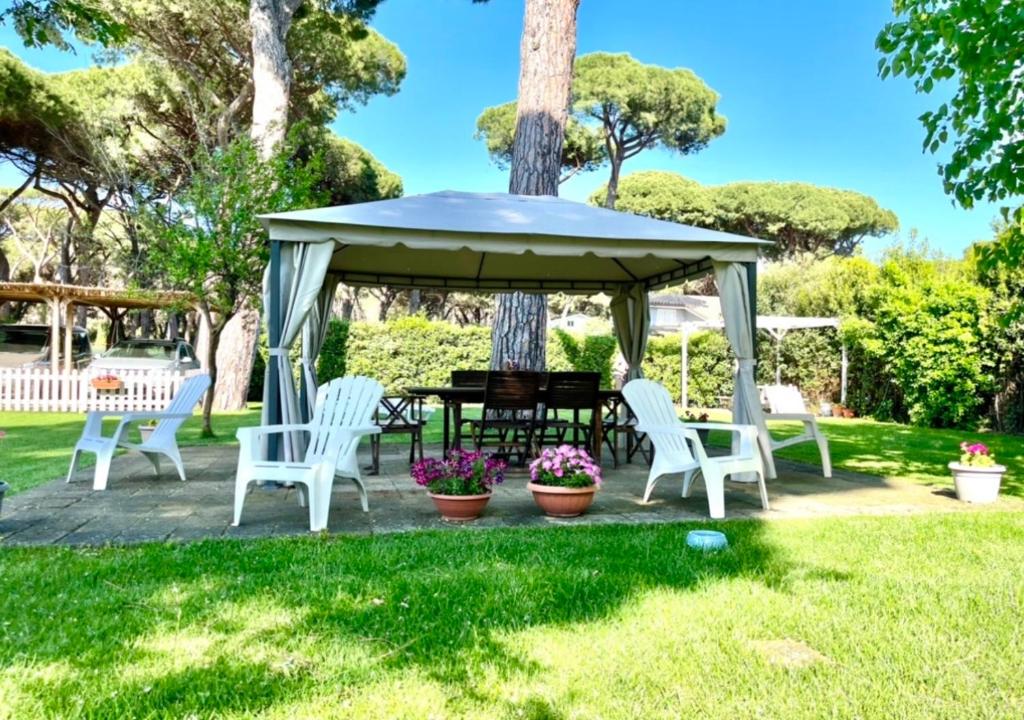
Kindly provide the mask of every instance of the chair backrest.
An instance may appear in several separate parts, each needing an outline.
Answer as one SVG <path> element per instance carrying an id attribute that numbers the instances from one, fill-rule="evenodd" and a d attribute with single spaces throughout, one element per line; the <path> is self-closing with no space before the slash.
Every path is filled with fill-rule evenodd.
<path id="1" fill-rule="evenodd" d="M 456 370 L 451 372 L 451 385 L 454 387 L 481 387 L 485 386 L 488 373 L 486 370 Z"/>
<path id="2" fill-rule="evenodd" d="M 541 400 L 540 393 L 541 374 L 537 372 L 525 371 L 492 371 L 487 374 L 484 401 L 484 411 L 499 410 L 526 411 L 535 412 L 538 404 Z"/>
<path id="3" fill-rule="evenodd" d="M 798 388 L 792 385 L 771 385 L 763 387 L 771 413 L 790 414 L 808 414 L 804 400 Z"/>
<path id="4" fill-rule="evenodd" d="M 190 414 L 195 406 L 200 400 L 211 384 L 211 377 L 206 374 L 199 374 L 185 378 L 177 392 L 163 412 L 170 414 Z M 145 444 L 161 444 L 166 440 L 172 439 L 186 418 L 168 418 L 157 422 L 156 427 Z"/>
<path id="5" fill-rule="evenodd" d="M 337 447 L 347 441 L 358 442 L 358 438 L 348 439 L 340 432 L 347 428 L 366 427 L 373 425 L 373 416 L 384 393 L 384 388 L 377 380 L 362 376 L 347 376 L 337 378 L 318 388 L 305 462 L 313 465 L 323 459 Z"/>
<path id="6" fill-rule="evenodd" d="M 655 447 L 657 453 L 669 453 L 681 460 L 688 461 L 693 459 L 691 448 L 682 432 L 683 426 L 677 415 L 669 392 L 659 383 L 645 379 L 636 379 L 627 383 L 622 390 L 623 395 L 632 412 L 636 416 L 640 429 L 646 433 Z"/>
<path id="7" fill-rule="evenodd" d="M 600 374 L 595 372 L 552 372 L 547 375 L 547 384 L 544 396 L 547 409 L 571 410 L 580 409 L 595 410 L 598 404 L 598 394 L 600 386 Z"/>

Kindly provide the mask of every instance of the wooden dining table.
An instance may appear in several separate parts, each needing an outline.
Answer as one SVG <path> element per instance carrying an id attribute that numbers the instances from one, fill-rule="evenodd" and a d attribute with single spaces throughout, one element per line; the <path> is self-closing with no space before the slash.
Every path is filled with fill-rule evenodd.
<path id="1" fill-rule="evenodd" d="M 475 386 L 415 386 L 406 388 L 407 394 L 421 396 L 438 396 L 443 404 L 443 454 L 446 459 L 451 449 L 461 449 L 461 434 L 459 430 L 462 418 L 462 405 L 467 404 L 480 404 L 484 403 L 485 387 Z M 620 390 L 602 389 L 598 391 L 599 406 L 592 413 L 593 430 L 592 435 L 592 455 L 600 464 L 603 424 L 606 413 L 613 413 L 617 416 L 624 407 L 628 413 L 628 407 Z M 450 429 L 453 424 L 456 430 L 453 443 Z"/>

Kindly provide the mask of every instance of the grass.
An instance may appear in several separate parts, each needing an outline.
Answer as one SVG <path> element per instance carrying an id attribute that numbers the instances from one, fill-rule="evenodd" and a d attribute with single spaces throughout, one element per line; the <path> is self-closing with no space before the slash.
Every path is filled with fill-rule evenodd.
<path id="1" fill-rule="evenodd" d="M 685 550 L 686 524 L 419 533 L 378 537 L 225 541 L 86 550 L 0 549 L 4 604 L 0 638 L 0 717 L 151 718 L 704 718 L 1015 718 L 1023 716 L 1024 608 L 1024 516 L 983 512 L 951 515 L 774 522 L 734 521 L 717 524 L 730 537 L 731 549 L 711 556 Z"/>
<path id="2" fill-rule="evenodd" d="M 930 484 L 949 484 L 947 463 L 957 457 L 960 442 L 965 439 L 977 439 L 989 445 L 998 460 L 1009 468 L 1003 482 L 1003 493 L 1024 497 L 1024 437 L 992 433 L 979 434 L 953 430 L 936 430 L 863 419 L 826 419 L 819 419 L 829 440 L 833 463 L 836 468 Z M 0 428 L 8 431 L 7 439 L 0 441 L 0 477 L 11 484 L 13 493 L 44 483 L 65 473 L 72 449 L 81 431 L 83 416 L 55 413 L 0 412 Z M 234 444 L 237 427 L 259 424 L 259 408 L 258 404 L 251 409 L 235 413 L 217 413 L 214 419 L 215 438 L 201 438 L 199 415 L 187 421 L 179 437 L 182 445 Z M 816 444 L 806 443 L 779 451 L 781 457 L 816 464 L 820 463 Z M 424 431 L 425 443 L 440 443 L 442 435 L 441 417 L 437 412 Z M 801 431 L 802 425 L 795 423 L 771 423 L 775 437 L 788 437 Z M 384 442 L 407 442 L 407 435 L 384 436 Z M 720 411 L 712 415 L 716 419 L 728 419 L 728 414 Z M 728 442 L 716 433 L 712 441 Z M 473 416 L 479 410 L 469 409 L 466 416 Z M 17 461 L 16 471 L 10 464 L 15 457 Z M 86 455 L 86 463 L 92 463 L 92 455 Z"/>

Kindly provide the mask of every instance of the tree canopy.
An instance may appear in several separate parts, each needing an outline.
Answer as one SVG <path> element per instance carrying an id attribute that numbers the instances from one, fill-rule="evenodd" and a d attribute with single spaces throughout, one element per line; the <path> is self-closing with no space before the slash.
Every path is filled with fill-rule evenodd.
<path id="1" fill-rule="evenodd" d="M 681 68 L 672 69 L 640 63 L 627 54 L 591 53 L 575 60 L 572 93 L 572 114 L 566 128 L 562 154 L 563 179 L 578 172 L 594 170 L 609 161 L 611 168 L 604 204 L 614 208 L 619 175 L 623 162 L 645 150 L 659 146 L 684 154 L 697 152 L 725 131 L 726 119 L 716 112 L 718 95 L 690 70 Z M 476 138 L 484 141 L 491 157 L 501 167 L 507 165 L 515 135 L 515 102 L 487 108 L 478 118 Z"/>
<path id="2" fill-rule="evenodd" d="M 1010 201 L 1015 205 L 1014 220 L 998 243 L 988 246 L 982 259 L 990 265 L 1000 261 L 1014 266 L 1024 260 L 1024 209 L 1019 205 L 1024 192 L 1024 65 L 1024 13 L 1019 2 L 983 0 L 893 0 L 896 19 L 884 26 L 875 43 L 883 55 L 878 65 L 881 76 L 903 76 L 913 80 L 916 91 L 926 94 L 953 84 L 953 97 L 919 116 L 925 130 L 924 149 L 933 154 L 949 147 L 949 157 L 938 166 L 946 191 L 962 206 L 970 209 L 977 200 Z"/>
<path id="3" fill-rule="evenodd" d="M 804 253 L 850 255 L 865 237 L 885 235 L 898 229 L 898 221 L 894 213 L 881 207 L 872 198 L 856 192 L 793 182 L 742 182 L 716 186 L 704 186 L 674 173 L 659 171 L 649 171 L 628 175 L 622 179 L 617 209 L 658 218 L 737 233 L 773 241 L 777 244 L 765 254 L 772 259 Z M 600 204 L 607 192 L 602 186 L 590 196 L 590 203 Z"/>

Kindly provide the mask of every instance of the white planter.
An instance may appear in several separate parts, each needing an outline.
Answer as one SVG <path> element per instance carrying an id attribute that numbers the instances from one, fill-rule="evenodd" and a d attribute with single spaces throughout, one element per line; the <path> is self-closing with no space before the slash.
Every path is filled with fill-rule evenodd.
<path id="1" fill-rule="evenodd" d="M 998 496 L 1002 476 L 1006 470 L 1005 466 L 995 465 L 988 467 L 978 467 L 962 465 L 958 462 L 950 462 L 948 466 L 953 474 L 956 493 L 959 500 L 970 503 L 980 504 L 994 502 Z"/>
<path id="2" fill-rule="evenodd" d="M 154 432 L 156 428 L 155 424 L 151 425 L 143 425 L 137 426 L 141 437 L 142 443 L 146 443 L 149 439 L 150 435 Z"/>

